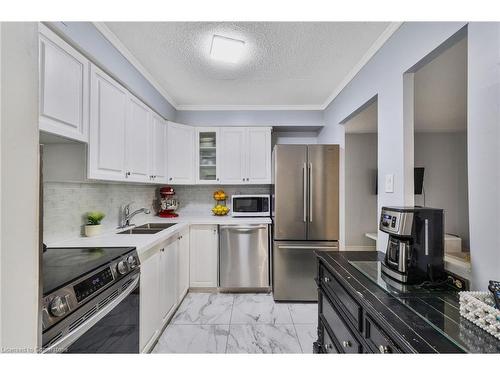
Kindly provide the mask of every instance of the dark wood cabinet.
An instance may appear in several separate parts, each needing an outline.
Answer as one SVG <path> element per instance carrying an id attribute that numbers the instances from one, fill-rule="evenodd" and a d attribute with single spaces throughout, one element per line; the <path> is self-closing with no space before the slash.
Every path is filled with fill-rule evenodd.
<path id="1" fill-rule="evenodd" d="M 403 352 L 398 346 L 371 316 L 365 312 L 354 295 L 348 291 L 334 275 L 323 265 L 319 262 L 318 293 L 319 321 L 318 330 L 318 340 L 315 344 L 315 353 L 381 353 L 386 354 Z"/>

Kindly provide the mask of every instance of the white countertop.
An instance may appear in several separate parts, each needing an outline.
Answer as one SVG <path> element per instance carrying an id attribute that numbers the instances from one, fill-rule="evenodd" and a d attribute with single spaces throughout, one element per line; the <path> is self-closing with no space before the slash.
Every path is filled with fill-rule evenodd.
<path id="1" fill-rule="evenodd" d="M 163 218 L 152 215 L 141 215 L 132 219 L 132 224 L 138 226 L 147 223 L 173 223 L 177 224 L 154 234 L 117 234 L 127 228 L 105 232 L 98 236 L 92 237 L 79 237 L 65 240 L 45 243 L 49 247 L 120 247 L 136 247 L 139 256 L 147 250 L 157 245 L 171 236 L 183 230 L 190 224 L 269 224 L 273 223 L 269 217 L 252 217 L 246 218 L 242 217 L 238 218 L 230 216 L 216 216 L 209 214 L 184 214 L 180 213 L 178 218 Z"/>

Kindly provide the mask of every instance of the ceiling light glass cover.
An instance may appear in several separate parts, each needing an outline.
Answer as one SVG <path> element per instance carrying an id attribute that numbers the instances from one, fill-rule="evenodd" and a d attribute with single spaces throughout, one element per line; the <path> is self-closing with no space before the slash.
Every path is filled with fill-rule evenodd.
<path id="1" fill-rule="evenodd" d="M 229 63 L 237 63 L 242 58 L 244 51 L 245 45 L 244 41 L 221 36 L 219 35 L 214 35 L 212 41 L 210 53 L 210 57 L 215 60 L 221 61 Z"/>

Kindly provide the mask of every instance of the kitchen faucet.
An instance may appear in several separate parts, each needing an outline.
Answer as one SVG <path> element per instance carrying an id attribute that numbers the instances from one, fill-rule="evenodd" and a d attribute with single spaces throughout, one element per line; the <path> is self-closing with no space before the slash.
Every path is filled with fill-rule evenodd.
<path id="1" fill-rule="evenodd" d="M 119 228 L 124 228 L 130 226 L 130 219 L 136 215 L 140 213 L 150 214 L 150 210 L 146 208 L 141 208 L 131 213 L 130 212 L 130 205 L 134 202 L 132 202 L 123 206 L 121 209 L 120 225 Z"/>

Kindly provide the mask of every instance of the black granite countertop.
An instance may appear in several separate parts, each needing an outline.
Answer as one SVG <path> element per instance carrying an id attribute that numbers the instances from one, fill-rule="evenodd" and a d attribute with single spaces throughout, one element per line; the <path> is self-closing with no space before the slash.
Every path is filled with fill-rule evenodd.
<path id="1" fill-rule="evenodd" d="M 408 343 L 408 347 L 415 351 L 447 353 L 456 352 L 485 353 L 500 353 L 500 341 L 486 332 L 460 316 L 459 311 L 458 292 L 449 286 L 434 290 L 418 287 L 401 288 L 380 275 L 380 268 L 377 262 L 383 261 L 384 254 L 380 252 L 316 252 L 317 256 L 327 268 L 331 269 L 353 292 L 363 296 L 362 301 L 366 308 L 376 312 L 379 319 L 383 319 L 403 337 L 419 337 L 414 342 Z"/>

